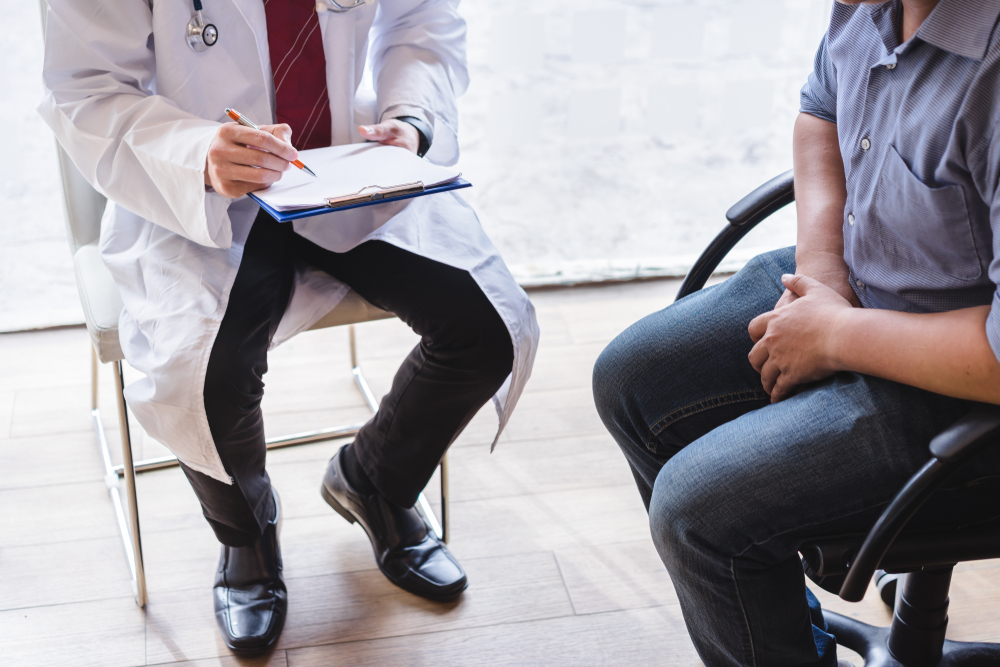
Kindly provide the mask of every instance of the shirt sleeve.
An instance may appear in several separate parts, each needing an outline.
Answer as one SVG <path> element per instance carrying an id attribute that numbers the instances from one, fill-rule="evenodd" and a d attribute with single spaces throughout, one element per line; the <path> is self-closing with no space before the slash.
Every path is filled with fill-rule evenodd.
<path id="1" fill-rule="evenodd" d="M 836 69 L 830 56 L 828 48 L 828 35 L 824 35 L 814 61 L 814 68 L 801 92 L 801 102 L 800 111 L 833 123 L 837 122 L 836 112 L 837 104 L 837 82 Z"/>

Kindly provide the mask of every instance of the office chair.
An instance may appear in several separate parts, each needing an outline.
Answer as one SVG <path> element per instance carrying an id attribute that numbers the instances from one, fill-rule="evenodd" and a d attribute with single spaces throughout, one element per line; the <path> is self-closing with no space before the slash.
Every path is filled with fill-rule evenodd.
<path id="1" fill-rule="evenodd" d="M 1000 665 L 1000 644 L 955 642 L 945 639 L 948 617 L 949 591 L 953 567 L 960 562 L 1000 557 L 1000 520 L 971 527 L 908 533 L 907 523 L 932 494 L 954 471 L 985 449 L 1000 443 L 1000 406 L 978 404 L 971 412 L 931 440 L 929 461 L 901 489 L 867 535 L 835 535 L 811 540 L 799 546 L 805 569 L 813 580 L 847 601 L 861 601 L 877 568 L 889 575 L 903 573 L 896 596 L 892 623 L 889 628 L 878 628 L 830 611 L 823 611 L 830 631 L 840 644 L 863 656 L 866 667 L 983 667 Z M 757 188 L 727 211 L 728 224 L 710 244 L 687 275 L 677 296 L 678 300 L 701 289 L 726 255 L 751 229 L 772 214 L 795 200 L 793 174 L 790 170 Z M 883 588 L 879 593 L 888 601 Z"/>

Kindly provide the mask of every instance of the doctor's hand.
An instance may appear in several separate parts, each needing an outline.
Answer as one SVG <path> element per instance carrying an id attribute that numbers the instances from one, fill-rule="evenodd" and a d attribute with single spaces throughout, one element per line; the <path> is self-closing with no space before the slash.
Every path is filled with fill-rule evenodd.
<path id="1" fill-rule="evenodd" d="M 264 125 L 258 130 L 233 123 L 223 123 L 208 148 L 205 171 L 205 184 L 211 186 L 217 193 L 230 198 L 237 198 L 251 192 L 264 189 L 281 178 L 283 172 L 289 168 L 291 160 L 297 159 L 298 154 L 289 142 L 291 137 L 291 129 L 287 124 Z"/>
<path id="2" fill-rule="evenodd" d="M 835 344 L 838 339 L 837 325 L 841 317 L 853 311 L 852 304 L 835 290 L 812 278 L 801 275 L 784 275 L 781 282 L 795 298 L 751 320 L 748 330 L 754 345 L 748 357 L 752 365 L 761 376 L 762 384 L 774 403 L 793 396 L 801 385 L 823 379 L 840 370 L 835 353 Z"/>
<path id="3" fill-rule="evenodd" d="M 420 133 L 413 125 L 396 119 L 389 119 L 381 123 L 368 126 L 359 126 L 359 131 L 362 137 L 370 141 L 374 141 L 386 145 L 402 147 L 414 153 L 418 153 L 420 142 Z"/>

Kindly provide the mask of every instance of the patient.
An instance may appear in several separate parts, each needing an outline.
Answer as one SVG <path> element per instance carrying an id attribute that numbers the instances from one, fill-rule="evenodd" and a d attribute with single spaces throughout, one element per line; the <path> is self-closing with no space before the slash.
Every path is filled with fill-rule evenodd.
<path id="1" fill-rule="evenodd" d="M 835 641 L 826 631 L 817 599 L 806 588 L 797 547 L 812 536 L 866 532 L 902 485 L 927 459 L 930 438 L 966 413 L 975 401 L 1000 403 L 1000 137 L 1000 45 L 998 0 L 902 0 L 841 2 L 836 5 L 803 94 L 793 140 L 798 229 L 798 246 L 760 255 L 733 277 L 643 319 L 618 336 L 601 355 L 594 370 L 594 393 L 599 413 L 626 456 L 649 514 L 653 540 L 674 584 L 693 643 L 707 666 L 838 665 Z M 1000 453 L 994 449 L 959 472 L 915 520 L 913 526 L 958 525 L 1000 516 Z"/>

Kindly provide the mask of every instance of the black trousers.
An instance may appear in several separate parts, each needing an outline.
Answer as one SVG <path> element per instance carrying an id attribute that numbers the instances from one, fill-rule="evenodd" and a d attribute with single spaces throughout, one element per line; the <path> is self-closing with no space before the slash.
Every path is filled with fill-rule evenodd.
<path id="1" fill-rule="evenodd" d="M 267 350 L 291 295 L 296 260 L 308 262 L 347 284 L 369 302 L 396 315 L 422 337 L 399 368 L 377 414 L 359 431 L 353 446 L 360 463 L 379 492 L 396 504 L 411 508 L 449 446 L 485 402 L 495 394 L 513 368 L 513 346 L 505 324 L 469 273 L 428 259 L 380 241 L 368 241 L 343 254 L 327 251 L 294 233 L 291 224 L 279 224 L 262 210 L 253 224 L 221 327 L 211 352 L 204 390 L 205 409 L 217 450 L 233 482 L 231 486 L 182 466 L 219 541 L 232 547 L 253 544 L 272 515 L 270 481 L 265 469 L 266 452 L 261 404 L 267 367 Z"/>

